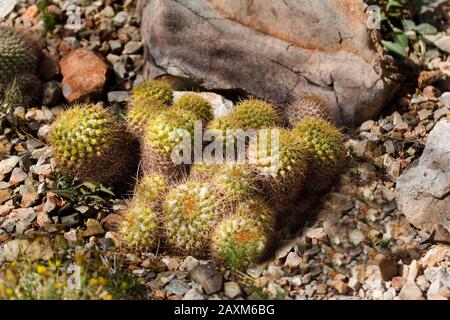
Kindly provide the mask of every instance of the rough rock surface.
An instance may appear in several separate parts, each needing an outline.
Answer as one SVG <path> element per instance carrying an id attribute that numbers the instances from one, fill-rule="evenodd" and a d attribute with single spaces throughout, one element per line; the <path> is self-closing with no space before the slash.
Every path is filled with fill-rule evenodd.
<path id="1" fill-rule="evenodd" d="M 67 54 L 61 59 L 60 64 L 61 74 L 63 75 L 62 88 L 63 94 L 67 101 L 72 102 L 78 99 L 88 99 L 96 96 L 102 93 L 105 85 L 108 79 L 110 69 L 108 65 L 101 56 L 87 49 L 81 48 L 73 51 Z"/>
<path id="2" fill-rule="evenodd" d="M 447 118 L 439 122 L 431 132 L 428 138 L 424 152 L 420 159 L 416 162 L 400 176 L 397 182 L 397 199 L 400 210 L 404 213 L 407 218 L 413 225 L 426 231 L 431 232 L 434 224 L 441 224 L 450 232 L 450 122 Z"/>
<path id="3" fill-rule="evenodd" d="M 144 76 L 151 78 L 169 74 L 177 77 L 194 79 L 196 83 L 207 89 L 240 90 L 269 100 L 282 107 L 300 96 L 314 93 L 322 96 L 332 105 L 333 116 L 338 124 L 355 125 L 377 114 L 388 99 L 395 85 L 389 78 L 392 74 L 383 67 L 386 63 L 377 45 L 372 39 L 376 32 L 368 31 L 363 1 L 294 0 L 258 1 L 220 0 L 148 0 L 145 8 L 141 0 L 140 6 L 144 7 L 141 27 L 147 64 Z"/>

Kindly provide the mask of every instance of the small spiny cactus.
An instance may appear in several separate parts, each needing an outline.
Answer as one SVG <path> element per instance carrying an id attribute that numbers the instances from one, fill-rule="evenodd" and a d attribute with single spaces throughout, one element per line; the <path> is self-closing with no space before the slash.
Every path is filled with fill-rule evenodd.
<path id="1" fill-rule="evenodd" d="M 216 223 L 220 218 L 222 214 L 221 198 L 210 184 L 190 180 L 181 184 L 169 191 L 162 204 L 163 216 L 163 224 L 165 231 L 167 244 L 175 251 L 198 256 L 204 255 L 204 251 L 208 246 L 212 231 Z"/>
<path id="2" fill-rule="evenodd" d="M 214 137 L 224 142 L 229 147 L 236 146 L 238 137 L 237 134 L 245 134 L 245 131 L 250 130 L 266 129 L 276 127 L 280 122 L 280 118 L 277 111 L 274 106 L 267 102 L 257 99 L 248 99 L 242 101 L 226 116 L 213 120 L 208 128 L 210 130 L 214 133 Z"/>
<path id="3" fill-rule="evenodd" d="M 327 188 L 345 164 L 345 154 L 346 154 L 343 135 L 334 125 L 323 119 L 311 117 L 306 119 L 301 122 L 293 129 L 295 133 L 303 142 L 308 151 L 310 162 L 310 177 L 309 181 L 313 182 L 308 186 L 313 190 L 323 190 Z"/>
<path id="4" fill-rule="evenodd" d="M 145 81 L 137 85 L 133 90 L 131 96 L 131 100 L 137 105 L 148 105 L 156 99 L 160 101 L 164 104 L 168 106 L 172 105 L 173 95 L 173 91 L 171 87 L 166 83 L 162 81 L 158 80 L 148 80 L 150 81 Z"/>
<path id="5" fill-rule="evenodd" d="M 9 81 L 17 75 L 29 72 L 34 73 L 36 70 L 40 51 L 36 44 L 23 33 L 7 26 L 0 26 L 0 81 Z"/>
<path id="6" fill-rule="evenodd" d="M 145 143 L 149 144 L 156 149 L 168 155 L 173 151 L 174 147 L 183 141 L 184 135 L 186 132 L 192 139 L 194 132 L 194 125 L 196 118 L 193 114 L 187 111 L 182 111 L 170 109 L 162 112 L 146 127 L 145 138 Z"/>
<path id="7" fill-rule="evenodd" d="M 138 250 L 148 250 L 157 247 L 159 241 L 160 229 L 160 215 L 155 207 L 149 206 L 145 201 L 137 200 L 132 201 L 124 215 L 124 219 L 122 222 L 120 230 L 121 237 L 127 246 L 131 247 Z"/>
<path id="8" fill-rule="evenodd" d="M 126 123 L 129 130 L 133 133 L 139 136 L 144 132 L 146 127 L 152 119 L 156 116 L 157 112 L 167 109 L 167 107 L 163 102 L 153 97 L 146 99 L 145 104 L 139 101 L 135 101 L 131 100 L 127 110 L 126 117 Z"/>
<path id="9" fill-rule="evenodd" d="M 175 154 L 182 156 L 180 153 L 185 146 L 184 143 L 193 143 L 194 126 L 196 119 L 191 112 L 172 109 L 169 109 L 162 112 L 153 119 L 147 126 L 142 139 L 142 167 L 145 173 L 158 172 L 163 173 L 169 178 L 175 179 L 185 173 L 186 167 L 184 163 L 179 164 L 173 162 L 172 155 Z M 174 150 L 177 146 L 182 148 Z"/>
<path id="10" fill-rule="evenodd" d="M 217 259 L 224 262 L 234 269 L 242 269 L 246 267 L 251 263 L 255 263 L 264 250 L 267 243 L 272 237 L 274 222 L 274 214 L 271 208 L 262 200 L 258 198 L 251 198 L 246 201 L 243 201 L 238 204 L 234 213 L 224 218 L 216 227 L 214 231 L 211 247 L 212 255 Z"/>
<path id="11" fill-rule="evenodd" d="M 53 124 L 51 130 L 51 142 L 59 167 L 65 171 L 71 171 L 74 175 L 83 180 L 87 180 L 101 183 L 114 181 L 129 174 L 129 170 L 127 170 L 132 162 L 130 148 L 131 144 L 130 140 L 123 127 L 100 105 L 86 104 L 82 105 L 78 105 L 61 113 L 57 119 Z"/>
<path id="12" fill-rule="evenodd" d="M 168 187 L 168 184 L 165 178 L 162 174 L 154 173 L 146 175 L 141 179 L 137 182 L 134 198 L 139 200 L 139 202 L 150 204 L 154 204 L 158 202 L 161 197 L 166 191 Z"/>
<path id="13" fill-rule="evenodd" d="M 206 125 L 213 119 L 213 110 L 211 104 L 198 93 L 188 93 L 179 98 L 173 105 L 174 108 L 189 111 L 195 115 L 198 119 L 202 120 L 203 124 Z"/>
<path id="14" fill-rule="evenodd" d="M 261 181 L 262 186 L 267 195 L 281 204 L 285 204 L 290 201 L 296 199 L 304 184 L 304 176 L 306 175 L 308 167 L 308 152 L 301 139 L 290 130 L 280 128 L 279 131 L 278 139 L 272 139 L 272 135 L 267 139 L 265 147 L 263 143 L 260 139 L 257 144 L 251 144 L 249 149 L 250 154 L 255 158 L 255 169 Z"/>
<path id="15" fill-rule="evenodd" d="M 257 185 L 252 168 L 248 164 L 242 163 L 223 163 L 215 172 L 212 182 L 228 201 L 238 201 L 255 193 L 257 189 Z"/>
<path id="16" fill-rule="evenodd" d="M 329 121 L 331 118 L 331 111 L 330 107 L 327 102 L 320 97 L 315 95 L 311 95 L 299 99 L 294 102 L 287 107 L 285 112 L 290 126 L 294 127 L 303 120 L 311 117 L 324 119 Z"/>
<path id="17" fill-rule="evenodd" d="M 240 102 L 227 117 L 229 116 L 230 122 L 234 129 L 256 129 L 276 127 L 280 122 L 280 119 L 277 111 L 274 106 L 267 102 L 257 99 L 248 99 Z"/>

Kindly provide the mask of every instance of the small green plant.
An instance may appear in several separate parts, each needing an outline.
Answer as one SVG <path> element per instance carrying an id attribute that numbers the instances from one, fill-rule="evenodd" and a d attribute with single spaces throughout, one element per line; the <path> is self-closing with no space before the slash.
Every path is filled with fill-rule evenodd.
<path id="1" fill-rule="evenodd" d="M 155 98 L 148 98 L 144 103 L 137 101 L 131 100 L 127 110 L 126 117 L 126 123 L 129 130 L 134 134 L 140 136 L 144 132 L 146 127 L 150 122 L 157 114 L 157 112 L 161 111 L 167 108 L 165 104 L 159 100 Z"/>
<path id="2" fill-rule="evenodd" d="M 225 263 L 232 268 L 238 270 L 246 268 L 249 264 L 257 261 L 264 249 L 271 236 L 274 224 L 275 215 L 271 208 L 261 199 L 253 197 L 245 201 L 240 202 L 233 213 L 222 220 L 215 228 L 211 247 L 212 255 L 217 259 Z"/>
<path id="3" fill-rule="evenodd" d="M 432 35 L 437 33 L 437 29 L 433 26 L 427 23 L 423 23 L 417 24 L 413 19 L 415 12 L 420 10 L 423 5 L 432 1 L 428 0 L 365 0 L 368 5 L 376 5 L 380 7 L 381 13 L 382 34 L 383 38 L 382 43 L 385 49 L 392 54 L 402 58 L 407 57 L 412 53 L 419 58 L 423 58 L 426 50 L 426 43 L 424 39 L 424 35 Z"/>
<path id="4" fill-rule="evenodd" d="M 308 169 L 308 152 L 302 140 L 290 130 L 280 128 L 277 148 L 272 148 L 272 143 L 277 143 L 269 138 L 267 139 L 268 143 L 259 145 L 255 144 L 250 144 L 250 154 L 255 154 L 257 159 L 255 169 L 267 195 L 280 203 L 287 203 L 292 199 L 297 198 L 304 184 L 304 178 Z"/>
<path id="5" fill-rule="evenodd" d="M 48 190 L 64 198 L 73 203 L 85 203 L 91 201 L 98 203 L 106 203 L 108 199 L 115 196 L 112 190 L 100 184 L 89 182 L 83 182 L 66 172 L 56 172 L 52 188 Z"/>
<path id="6" fill-rule="evenodd" d="M 185 157 L 183 148 L 189 147 L 184 144 L 193 142 L 194 126 L 196 118 L 192 113 L 184 110 L 167 109 L 159 114 L 148 124 L 141 140 L 142 150 L 142 159 L 141 161 L 143 170 L 146 174 L 155 172 L 163 174 L 169 179 L 182 175 L 185 171 L 185 167 L 183 164 L 179 165 L 172 160 L 172 157 L 175 153 L 181 157 Z M 181 149 L 174 149 L 181 147 Z"/>
<path id="7" fill-rule="evenodd" d="M 159 200 L 165 193 L 168 187 L 168 183 L 165 178 L 162 174 L 153 173 L 146 175 L 141 179 L 137 182 L 134 198 L 144 203 L 153 204 L 159 202 Z"/>
<path id="8" fill-rule="evenodd" d="M 38 0 L 38 5 L 40 12 L 41 12 L 44 26 L 44 29 L 46 33 L 52 33 L 55 27 L 56 23 L 56 19 L 54 15 L 50 13 L 49 13 L 47 5 L 47 0 Z"/>
<path id="9" fill-rule="evenodd" d="M 254 195 L 257 189 L 257 183 L 252 169 L 248 164 L 230 163 L 225 163 L 215 170 L 216 172 L 213 177 L 212 182 L 228 201 L 238 201 L 244 198 Z"/>

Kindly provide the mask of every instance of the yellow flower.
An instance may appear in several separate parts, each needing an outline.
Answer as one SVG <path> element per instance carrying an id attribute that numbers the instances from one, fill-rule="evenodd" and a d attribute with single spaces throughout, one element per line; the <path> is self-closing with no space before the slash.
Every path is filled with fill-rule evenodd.
<path id="1" fill-rule="evenodd" d="M 113 298 L 111 294 L 107 294 L 104 298 L 104 300 L 112 300 L 112 298 Z"/>
<path id="2" fill-rule="evenodd" d="M 59 267 L 61 265 L 61 261 L 60 260 L 56 260 L 55 263 L 56 267 Z"/>
<path id="3" fill-rule="evenodd" d="M 37 265 L 36 268 L 37 273 L 42 274 L 46 272 L 47 270 L 47 268 L 45 266 L 41 265 Z"/>
<path id="4" fill-rule="evenodd" d="M 7 296 L 10 296 L 10 298 L 13 294 L 13 290 L 11 288 L 7 288 L 5 292 Z"/>
<path id="5" fill-rule="evenodd" d="M 107 284 L 107 279 L 101 276 L 99 276 L 98 279 L 99 284 L 103 286 Z"/>
<path id="6" fill-rule="evenodd" d="M 5 271 L 6 275 L 6 278 L 8 282 L 16 283 L 14 282 L 16 282 L 16 278 L 14 274 L 10 269 L 6 269 Z"/>
<path id="7" fill-rule="evenodd" d="M 93 286 L 97 285 L 98 282 L 96 278 L 91 278 L 93 279 L 90 279 L 89 283 L 92 287 Z"/>

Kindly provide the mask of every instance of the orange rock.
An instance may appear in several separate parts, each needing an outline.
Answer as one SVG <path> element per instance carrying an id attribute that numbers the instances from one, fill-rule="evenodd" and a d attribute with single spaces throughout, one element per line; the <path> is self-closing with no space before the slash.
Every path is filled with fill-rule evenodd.
<path id="1" fill-rule="evenodd" d="M 21 16 L 22 19 L 31 21 L 34 25 L 35 24 L 39 21 L 39 17 L 40 13 L 39 9 L 37 5 L 33 5 L 29 7 L 28 7 L 24 13 Z"/>
<path id="2" fill-rule="evenodd" d="M 82 100 L 94 98 L 102 93 L 110 73 L 110 69 L 108 65 L 101 56 L 89 50 L 82 48 L 70 52 L 63 57 L 60 62 L 60 69 L 63 76 L 62 87 L 64 97 L 70 102 L 77 100 Z"/>
<path id="3" fill-rule="evenodd" d="M 406 280 L 405 278 L 400 276 L 397 276 L 392 278 L 391 283 L 392 286 L 395 290 L 400 291 L 402 287 L 406 284 Z"/>

